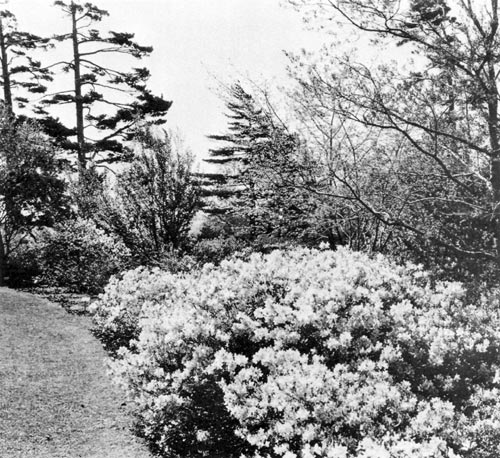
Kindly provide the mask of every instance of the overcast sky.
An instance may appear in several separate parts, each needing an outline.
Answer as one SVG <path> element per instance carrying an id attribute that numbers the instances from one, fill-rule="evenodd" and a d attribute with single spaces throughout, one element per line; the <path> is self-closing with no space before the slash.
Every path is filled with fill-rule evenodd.
<path id="1" fill-rule="evenodd" d="M 168 126 L 179 128 L 185 137 L 187 145 L 198 155 L 203 156 L 210 145 L 205 135 L 221 132 L 225 125 L 224 106 L 213 90 L 216 85 L 215 78 L 228 82 L 242 74 L 257 80 L 279 81 L 285 78 L 287 61 L 282 50 L 300 50 L 318 38 L 310 32 L 305 31 L 299 13 L 279 6 L 279 0 L 94 0 L 94 4 L 109 11 L 110 16 L 101 23 L 102 29 L 135 32 L 138 43 L 155 47 L 153 54 L 141 64 L 132 63 L 136 66 L 147 66 L 152 74 L 150 85 L 154 92 L 174 101 L 169 117 Z M 8 7 L 18 18 L 20 29 L 46 35 L 69 31 L 70 24 L 59 9 L 51 7 L 53 0 L 9 0 Z M 68 120 L 68 124 L 74 124 L 74 120 Z"/>

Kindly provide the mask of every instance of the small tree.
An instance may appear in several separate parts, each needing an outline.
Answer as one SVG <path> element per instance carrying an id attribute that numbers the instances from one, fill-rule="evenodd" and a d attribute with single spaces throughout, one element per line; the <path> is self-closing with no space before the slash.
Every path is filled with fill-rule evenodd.
<path id="1" fill-rule="evenodd" d="M 104 211 L 100 213 L 102 221 L 114 232 L 121 236 L 124 242 L 136 256 L 140 257 L 142 262 L 158 259 L 166 252 L 179 249 L 185 240 L 193 217 L 198 207 L 200 193 L 199 188 L 192 175 L 193 159 L 191 155 L 173 144 L 171 136 L 164 131 L 161 137 L 156 136 L 148 128 L 138 131 L 135 157 L 130 165 L 118 177 L 115 200 L 105 199 Z"/>
<path id="2" fill-rule="evenodd" d="M 0 113 L 0 285 L 4 285 L 8 259 L 13 252 L 31 232 L 34 228 L 51 225 L 68 210 L 68 203 L 64 193 L 65 185 L 60 176 L 60 162 L 56 159 L 53 147 L 32 122 L 16 124 L 6 110 Z"/>

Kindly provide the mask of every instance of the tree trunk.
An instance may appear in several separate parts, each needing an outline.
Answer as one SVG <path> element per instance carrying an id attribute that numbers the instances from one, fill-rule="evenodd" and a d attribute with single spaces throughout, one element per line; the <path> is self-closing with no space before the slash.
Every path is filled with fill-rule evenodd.
<path id="1" fill-rule="evenodd" d="M 86 149 L 84 133 L 83 102 L 80 69 L 80 59 L 79 48 L 78 31 L 75 5 L 72 1 L 71 6 L 72 28 L 73 60 L 74 64 L 75 108 L 76 106 L 76 127 L 77 131 L 78 157 L 78 165 L 80 177 L 81 179 L 86 168 Z"/>
<path id="2" fill-rule="evenodd" d="M 5 285 L 6 284 L 5 279 L 7 272 L 7 266 L 6 251 L 4 243 L 1 232 L 0 233 L 0 287 Z"/>
<path id="3" fill-rule="evenodd" d="M 493 53 L 490 49 L 487 54 L 488 62 L 488 85 L 489 89 L 488 98 L 488 125 L 491 155 L 491 172 L 490 183 L 491 181 L 493 199 L 492 206 L 492 219 L 494 226 L 494 237 L 496 248 L 496 262 L 498 267 L 500 267 L 500 145 L 499 130 L 498 107 L 498 89 L 496 83 L 496 70 L 493 57 Z M 495 36 L 498 28 L 498 21 L 497 12 L 494 10 L 491 28 L 496 32 L 491 36 Z M 492 1 L 495 6 L 497 1 Z"/>
<path id="4" fill-rule="evenodd" d="M 494 229 L 494 236 L 496 247 L 496 253 L 497 265 L 500 269 L 500 149 L 497 149 L 492 152 L 491 169 L 491 181 L 493 196 L 492 208 Z"/>
<path id="5" fill-rule="evenodd" d="M 6 108 L 11 115 L 13 111 L 13 106 L 11 89 L 11 85 L 9 69 L 7 51 L 7 45 L 5 39 L 3 24 L 2 20 L 0 15 L 0 54 L 2 69 L 3 87 L 4 97 L 4 101 Z"/>

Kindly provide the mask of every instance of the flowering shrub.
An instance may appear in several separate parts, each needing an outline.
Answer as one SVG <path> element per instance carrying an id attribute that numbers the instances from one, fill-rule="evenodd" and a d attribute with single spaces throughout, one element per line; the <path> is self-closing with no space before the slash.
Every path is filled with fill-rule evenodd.
<path id="1" fill-rule="evenodd" d="M 106 287 L 104 293 L 99 296 L 98 300 L 93 303 L 89 309 L 92 314 L 95 327 L 94 331 L 103 342 L 109 351 L 114 353 L 122 346 L 128 347 L 133 339 L 137 338 L 139 333 L 139 319 L 143 305 L 151 302 L 160 303 L 165 300 L 167 294 L 174 286 L 175 276 L 156 268 L 139 267 L 112 278 Z"/>
<path id="2" fill-rule="evenodd" d="M 133 349 L 122 348 L 113 368 L 118 378 L 136 401 L 142 432 L 156 451 L 164 456 L 199 456 L 312 458 L 317 457 L 383 458 L 494 457 L 500 452 L 499 357 L 499 312 L 483 304 L 477 306 L 464 304 L 464 291 L 458 283 L 430 285 L 425 274 L 414 265 L 399 266 L 380 256 L 373 258 L 343 249 L 335 252 L 301 249 L 252 256 L 248 262 L 236 259 L 222 262 L 218 268 L 208 264 L 200 271 L 174 277 L 160 300 L 144 301 L 139 321 L 140 333 Z"/>
<path id="3" fill-rule="evenodd" d="M 130 253 L 126 247 L 114 237 L 97 228 L 93 222 L 81 219 L 77 219 L 56 225 L 53 231 L 47 232 L 41 240 L 40 267 L 42 281 L 52 286 L 65 286 L 77 291 L 92 293 L 100 292 L 111 276 L 120 272 L 126 267 Z"/>

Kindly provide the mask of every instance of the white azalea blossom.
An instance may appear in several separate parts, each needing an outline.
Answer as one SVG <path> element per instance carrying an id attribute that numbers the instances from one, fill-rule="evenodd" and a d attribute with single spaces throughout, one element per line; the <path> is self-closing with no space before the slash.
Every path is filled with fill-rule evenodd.
<path id="1" fill-rule="evenodd" d="M 422 270 L 414 265 L 397 265 L 383 256 L 373 257 L 343 249 L 337 251 L 300 249 L 253 256 L 247 261 L 235 259 L 188 274 L 178 275 L 138 269 L 111 283 L 95 308 L 97 320 L 104 331 L 135 329 L 135 340 L 119 352 L 114 364 L 115 374 L 135 401 L 144 435 L 166 456 L 191 456 L 182 447 L 189 445 L 193 455 L 261 458 L 479 458 L 496 455 L 500 450 L 500 395 L 498 388 L 500 365 L 500 323 L 499 308 L 467 304 L 462 286 L 455 283 L 431 284 Z"/>

